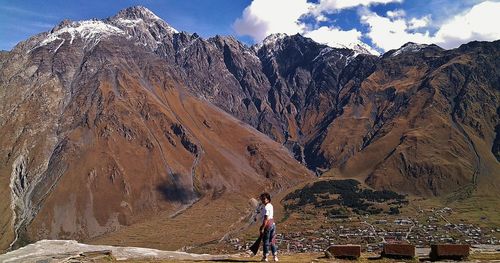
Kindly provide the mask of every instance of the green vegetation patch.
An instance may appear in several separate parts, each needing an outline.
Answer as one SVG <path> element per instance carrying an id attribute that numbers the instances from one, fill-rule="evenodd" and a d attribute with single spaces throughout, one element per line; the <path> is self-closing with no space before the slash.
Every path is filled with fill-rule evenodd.
<path id="1" fill-rule="evenodd" d="M 287 211 L 294 212 L 306 212 L 312 208 L 324 210 L 327 216 L 339 218 L 347 216 L 351 213 L 362 214 L 378 214 L 382 213 L 393 214 L 399 214 L 399 209 L 408 203 L 407 197 L 392 191 L 387 190 L 377 191 L 370 189 L 362 188 L 358 181 L 351 179 L 345 180 L 331 180 L 319 181 L 306 186 L 287 195 L 284 199 L 284 206 Z"/>

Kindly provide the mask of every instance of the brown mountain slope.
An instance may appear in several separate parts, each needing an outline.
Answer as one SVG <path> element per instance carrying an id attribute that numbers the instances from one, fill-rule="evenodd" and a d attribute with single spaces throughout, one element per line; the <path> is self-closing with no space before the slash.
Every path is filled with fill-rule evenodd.
<path id="1" fill-rule="evenodd" d="M 286 146 L 296 158 L 318 174 L 331 170 L 338 176 L 356 178 L 376 188 L 388 188 L 396 191 L 424 196 L 439 196 L 459 192 L 470 192 L 476 174 L 483 174 L 485 185 L 498 182 L 498 148 L 499 106 L 498 76 L 499 42 L 473 42 L 453 50 L 444 50 L 434 45 L 421 45 L 410 43 L 381 57 L 355 53 L 351 50 L 330 48 L 298 35 L 291 36 L 275 35 L 265 40 L 263 44 L 248 48 L 230 37 L 218 37 L 206 40 L 197 38 L 179 52 L 165 58 L 189 75 L 188 85 L 198 97 L 203 97 Z M 206 97 L 205 83 L 210 87 L 211 95 Z M 483 165 L 490 167 L 482 172 L 475 172 Z M 483 153 L 476 154 L 474 148 L 484 148 Z M 479 141 L 471 144 L 476 136 Z"/>
<path id="2" fill-rule="evenodd" d="M 103 36 L 97 44 L 74 38 L 72 45 L 57 46 L 61 43 L 56 41 L 40 46 L 37 37 L 21 44 L 9 54 L 1 70 L 1 100 L 7 102 L 1 105 L 1 149 L 0 186 L 3 199 L 12 201 L 0 203 L 2 214 L 0 223 L 2 232 L 1 248 L 5 250 L 14 239 L 17 243 L 45 238 L 65 238 L 88 239 L 145 220 L 160 212 L 174 213 L 199 200 L 232 198 L 241 202 L 265 189 L 275 191 L 292 185 L 311 176 L 310 172 L 301 165 L 281 146 L 252 128 L 211 105 L 193 97 L 169 74 L 171 70 L 166 63 L 120 36 Z M 193 221 L 192 230 L 203 226 L 203 221 Z M 212 210 L 210 201 L 202 209 Z"/>
<path id="3" fill-rule="evenodd" d="M 244 220 L 247 198 L 264 189 L 278 191 L 311 177 L 311 173 L 291 157 L 285 146 L 303 164 L 318 174 L 326 173 L 338 178 L 355 178 L 374 188 L 418 195 L 447 197 L 451 200 L 474 199 L 496 200 L 500 183 L 499 165 L 500 133 L 500 42 L 472 42 L 454 50 L 444 50 L 434 45 L 407 44 L 380 57 L 324 46 L 300 35 L 275 35 L 251 48 L 230 37 L 201 38 L 197 35 L 176 31 L 144 7 L 132 7 L 106 20 L 64 21 L 50 32 L 42 33 L 18 44 L 14 50 L 0 53 L 0 238 L 0 248 L 46 237 L 60 237 L 120 243 L 124 236 L 129 244 L 145 244 L 149 237 L 155 236 L 156 247 L 179 248 L 173 243 L 166 247 L 157 240 L 172 239 L 191 245 L 212 241 L 224 235 L 219 223 L 224 218 L 240 223 Z M 174 233 L 188 225 L 197 230 L 182 237 Z M 155 227 L 164 222 L 163 228 L 157 232 Z M 173 218 L 180 210 L 185 212 Z"/>
<path id="4" fill-rule="evenodd" d="M 359 87 L 355 87 L 348 96 L 351 102 L 345 107 L 342 115 L 331 123 L 320 147 L 326 157 L 334 167 L 338 167 L 338 174 L 347 177 L 355 177 L 376 188 L 383 188 L 421 195 L 442 195 L 458 191 L 466 196 L 479 186 L 500 187 L 500 163 L 496 160 L 492 150 L 495 137 L 495 127 L 499 121 L 497 111 L 500 102 L 498 62 L 500 55 L 500 47 L 497 42 L 472 44 L 449 52 L 444 57 L 438 52 L 429 50 L 413 54 L 406 54 L 386 59 Z"/>

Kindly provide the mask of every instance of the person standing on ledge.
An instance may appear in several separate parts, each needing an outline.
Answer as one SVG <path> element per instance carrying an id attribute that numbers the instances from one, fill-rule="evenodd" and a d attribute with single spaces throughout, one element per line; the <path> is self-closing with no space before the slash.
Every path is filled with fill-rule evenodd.
<path id="1" fill-rule="evenodd" d="M 260 227 L 260 234 L 263 240 L 263 256 L 262 261 L 266 262 L 268 261 L 267 257 L 269 254 L 269 250 L 270 248 L 274 258 L 274 261 L 278 261 L 277 253 L 276 240 L 276 226 L 273 217 L 274 212 L 273 210 L 273 206 L 271 203 L 271 198 L 269 193 L 265 192 L 260 195 L 260 199 L 262 203 L 261 213 L 262 219 L 262 224 Z"/>

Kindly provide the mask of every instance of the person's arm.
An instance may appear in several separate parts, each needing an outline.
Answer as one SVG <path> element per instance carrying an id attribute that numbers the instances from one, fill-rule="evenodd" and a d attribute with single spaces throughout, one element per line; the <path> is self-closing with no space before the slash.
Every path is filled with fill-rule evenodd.
<path id="1" fill-rule="evenodd" d="M 266 215 L 265 214 L 264 219 L 262 225 L 260 227 L 260 234 L 263 234 L 264 232 L 265 226 L 267 225 L 268 221 L 268 216 Z"/>

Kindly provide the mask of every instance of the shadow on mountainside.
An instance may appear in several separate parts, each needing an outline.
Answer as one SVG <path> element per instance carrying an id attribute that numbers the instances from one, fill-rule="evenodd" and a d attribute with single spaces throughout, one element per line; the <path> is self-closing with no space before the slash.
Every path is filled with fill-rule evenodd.
<path id="1" fill-rule="evenodd" d="M 156 186 L 156 190 L 160 192 L 166 201 L 174 202 L 178 202 L 184 204 L 188 204 L 197 198 L 197 194 L 192 187 L 182 182 L 182 175 L 178 173 L 172 173 L 171 176 L 171 180 L 165 180 Z"/>

